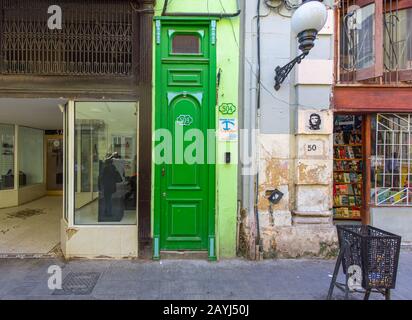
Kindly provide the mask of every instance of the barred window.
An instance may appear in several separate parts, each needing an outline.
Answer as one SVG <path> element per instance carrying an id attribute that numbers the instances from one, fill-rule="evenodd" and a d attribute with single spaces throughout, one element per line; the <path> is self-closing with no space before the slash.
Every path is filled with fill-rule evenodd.
<path id="1" fill-rule="evenodd" d="M 384 39 L 384 45 L 389 49 L 384 51 L 384 66 L 390 70 L 395 70 L 399 69 L 401 70 L 412 69 L 412 8 L 401 10 L 399 10 L 395 16 L 393 13 L 385 13 L 385 24 L 389 28 L 385 28 Z"/>
<path id="2" fill-rule="evenodd" d="M 340 70 L 338 81 L 344 83 L 354 83 L 362 81 L 373 84 L 408 83 L 412 82 L 412 31 L 412 2 L 408 0 L 339 0 L 339 24 L 340 34 L 338 48 L 339 53 L 338 60 Z"/>
<path id="3" fill-rule="evenodd" d="M 377 206 L 389 206 L 393 205 L 400 206 L 412 206 L 412 114 L 377 114 L 373 126 L 375 133 L 371 160 L 372 178 L 372 199 Z"/>
<path id="4" fill-rule="evenodd" d="M 344 70 L 361 69 L 373 66 L 375 62 L 375 51 L 374 42 L 375 30 L 374 26 L 375 22 L 375 4 L 372 3 L 361 8 L 354 10 L 355 5 L 347 3 L 346 12 L 341 18 L 341 22 L 340 33 L 341 31 L 340 44 L 341 66 Z M 347 1 L 351 3 L 356 3 L 356 1 Z"/>
<path id="5" fill-rule="evenodd" d="M 134 15 L 131 1 L 99 0 L 84 1 L 76 0 L 57 1 L 45 0 L 0 0 L 0 74 L 64 75 L 90 75 L 97 76 L 104 75 L 127 76 L 132 74 L 134 29 L 133 24 Z M 48 28 L 48 8 L 52 5 L 59 5 L 62 10 L 62 28 L 52 30 Z"/>

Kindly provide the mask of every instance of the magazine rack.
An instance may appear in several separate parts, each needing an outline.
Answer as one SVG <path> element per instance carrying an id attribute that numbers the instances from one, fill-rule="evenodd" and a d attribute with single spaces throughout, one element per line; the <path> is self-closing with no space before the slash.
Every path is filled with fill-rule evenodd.
<path id="1" fill-rule="evenodd" d="M 383 294 L 386 300 L 390 300 L 390 290 L 395 288 L 400 251 L 401 237 L 385 231 L 366 225 L 338 225 L 337 227 L 340 250 L 332 278 L 327 298 L 330 301 L 335 286 L 345 292 L 345 299 L 348 299 L 350 290 L 351 292 L 365 293 L 364 299 L 368 300 L 371 292 L 377 292 Z M 337 282 L 337 278 L 341 264 L 346 280 L 344 284 Z M 349 282 L 355 285 L 350 288 Z M 362 273 L 357 275 L 356 272 Z M 355 282 L 359 279 L 359 283 Z"/>

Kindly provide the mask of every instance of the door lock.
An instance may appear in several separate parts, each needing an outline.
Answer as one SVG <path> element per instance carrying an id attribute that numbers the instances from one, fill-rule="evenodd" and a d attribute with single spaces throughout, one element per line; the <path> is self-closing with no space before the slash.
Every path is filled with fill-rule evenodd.
<path id="1" fill-rule="evenodd" d="M 165 168 L 163 167 L 161 171 L 161 174 L 164 178 L 165 174 Z"/>
<path id="2" fill-rule="evenodd" d="M 168 196 L 167 195 L 166 192 L 163 192 L 162 195 L 164 197 Z"/>

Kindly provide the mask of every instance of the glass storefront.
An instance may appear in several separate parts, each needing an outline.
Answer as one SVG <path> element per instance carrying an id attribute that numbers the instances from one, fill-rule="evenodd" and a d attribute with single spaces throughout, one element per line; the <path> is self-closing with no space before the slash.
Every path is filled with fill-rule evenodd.
<path id="1" fill-rule="evenodd" d="M 36 129 L 20 126 L 18 130 L 19 132 L 18 138 L 19 142 L 19 151 L 18 155 L 19 161 L 19 188 L 35 184 L 43 183 L 44 179 L 44 134 L 43 130 Z"/>
<path id="2" fill-rule="evenodd" d="M 366 120 L 366 115 L 335 115 L 334 130 L 334 185 L 333 189 L 334 203 L 334 220 L 359 220 L 365 216 L 365 206 L 369 205 L 375 208 L 382 207 L 412 207 L 412 114 L 402 113 L 376 113 L 368 116 L 370 120 Z M 370 130 L 366 130 L 365 121 L 370 121 Z M 370 154 L 365 152 L 367 142 L 370 146 Z M 370 158 L 370 169 L 365 162 Z M 370 171 L 370 175 L 366 175 L 366 170 Z"/>
<path id="3" fill-rule="evenodd" d="M 133 102 L 75 102 L 74 135 L 74 185 L 75 207 L 74 225 L 113 224 L 132 225 L 137 223 L 136 207 L 137 195 L 137 104 Z"/>
<path id="4" fill-rule="evenodd" d="M 15 139 L 15 129 L 14 125 L 0 124 L 0 190 L 14 189 L 14 161 Z"/>

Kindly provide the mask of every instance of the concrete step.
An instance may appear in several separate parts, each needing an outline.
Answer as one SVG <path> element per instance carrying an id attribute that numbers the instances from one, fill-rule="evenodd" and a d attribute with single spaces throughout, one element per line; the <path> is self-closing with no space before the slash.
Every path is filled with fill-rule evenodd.
<path id="1" fill-rule="evenodd" d="M 188 259 L 203 260 L 207 260 L 208 258 L 208 252 L 206 251 L 161 251 L 160 254 L 161 259 Z"/>

